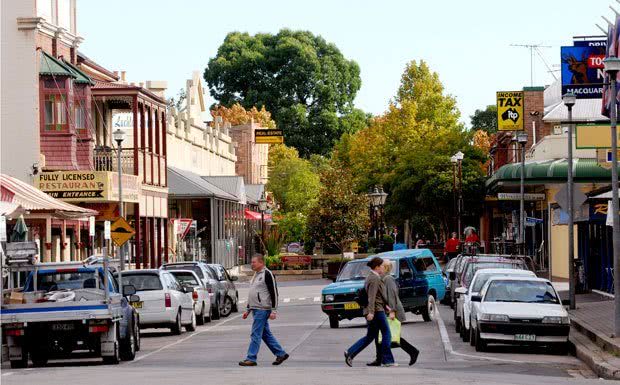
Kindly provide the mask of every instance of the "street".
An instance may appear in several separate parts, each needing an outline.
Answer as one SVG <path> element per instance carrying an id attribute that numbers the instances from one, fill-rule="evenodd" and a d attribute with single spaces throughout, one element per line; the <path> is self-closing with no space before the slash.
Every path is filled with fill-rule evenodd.
<path id="1" fill-rule="evenodd" d="M 241 313 L 233 313 L 230 317 L 199 327 L 196 332 L 173 336 L 166 330 L 146 330 L 142 332 L 142 348 L 133 362 L 123 362 L 113 370 L 100 364 L 99 359 L 80 359 L 68 361 L 53 361 L 45 368 L 14 370 L 3 364 L 1 380 L 2 384 L 56 384 L 79 383 L 79 378 L 88 378 L 91 384 L 128 383 L 147 383 L 151 385 L 178 383 L 256 384 L 263 382 L 271 384 L 313 384 L 336 383 L 340 384 L 401 383 L 442 384 L 459 382 L 469 384 L 581 384 L 601 382 L 582 362 L 572 356 L 553 356 L 534 349 L 507 347 L 490 348 L 490 353 L 476 353 L 473 348 L 459 340 L 453 325 L 451 308 L 440 304 L 438 321 L 425 323 L 420 316 L 408 314 L 408 320 L 403 326 L 403 335 L 422 351 L 416 366 L 407 367 L 408 357 L 399 349 L 394 350 L 395 357 L 400 366 L 395 368 L 366 368 L 365 363 L 373 359 L 374 350 L 371 346 L 355 358 L 353 369 L 347 367 L 343 360 L 343 351 L 365 332 L 363 320 L 343 321 L 339 329 L 330 329 L 326 317 L 320 310 L 320 291 L 329 281 L 280 282 L 280 307 L 277 320 L 271 322 L 271 329 L 292 358 L 279 367 L 272 367 L 273 355 L 262 345 L 257 368 L 239 368 L 237 362 L 245 357 L 251 322 L 242 320 Z M 238 284 L 241 299 L 246 299 L 247 284 Z"/>

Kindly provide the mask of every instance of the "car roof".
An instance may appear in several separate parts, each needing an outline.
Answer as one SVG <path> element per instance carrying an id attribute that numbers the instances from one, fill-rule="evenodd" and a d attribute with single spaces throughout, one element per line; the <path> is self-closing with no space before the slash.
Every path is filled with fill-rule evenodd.
<path id="1" fill-rule="evenodd" d="M 405 258 L 409 258 L 426 257 L 432 257 L 434 256 L 430 249 L 409 249 L 393 251 L 384 252 L 380 253 L 367 257 L 363 259 L 359 259 L 359 261 L 370 261 L 372 258 L 377 257 L 394 260 Z"/>
<path id="2" fill-rule="evenodd" d="M 139 270 L 123 271 L 122 274 L 125 275 L 137 275 L 145 273 L 154 274 L 152 273 L 158 274 L 162 271 L 159 269 L 141 269 Z"/>
<path id="3" fill-rule="evenodd" d="M 475 275 L 482 274 L 516 274 L 530 276 L 535 276 L 533 272 L 529 270 L 518 269 L 494 268 L 483 269 L 485 268 L 476 271 Z"/>
<path id="4" fill-rule="evenodd" d="M 491 282 L 497 280 L 521 281 L 531 281 L 540 282 L 551 283 L 548 279 L 537 277 L 523 276 L 525 275 L 517 276 L 513 276 L 500 277 L 500 276 L 495 277 L 491 277 L 488 282 Z"/>
<path id="5" fill-rule="evenodd" d="M 183 265 L 197 265 L 205 262 L 195 261 L 184 261 L 182 262 L 176 262 L 166 263 L 162 265 L 164 266 Z"/>

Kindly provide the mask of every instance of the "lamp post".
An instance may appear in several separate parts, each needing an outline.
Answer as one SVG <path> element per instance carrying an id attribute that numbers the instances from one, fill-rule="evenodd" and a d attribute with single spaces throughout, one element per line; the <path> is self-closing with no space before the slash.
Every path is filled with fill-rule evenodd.
<path id="1" fill-rule="evenodd" d="M 117 144 L 117 167 L 118 177 L 119 209 L 119 213 L 120 217 L 124 217 L 124 210 L 122 190 L 122 172 L 121 161 L 122 143 L 124 140 L 125 135 L 124 130 L 118 129 L 113 132 L 113 138 Z M 124 245 L 119 248 L 120 260 L 120 267 L 118 276 L 119 286 L 121 293 L 123 293 L 122 278 L 122 271 L 124 270 L 125 264 Z"/>
<path id="2" fill-rule="evenodd" d="M 457 213 L 457 224 L 459 236 L 460 241 L 462 234 L 462 210 L 463 206 L 462 185 L 462 162 L 464 158 L 464 152 L 458 151 L 453 157 L 456 159 L 458 168 L 458 177 L 459 181 L 458 186 L 458 190 Z"/>
<path id="3" fill-rule="evenodd" d="M 264 226 L 264 214 L 267 209 L 267 206 L 268 202 L 266 198 L 266 197 L 264 190 L 261 196 L 258 200 L 259 212 L 260 210 L 261 216 L 261 247 L 263 250 L 263 254 L 267 251 L 264 246 L 265 239 Z"/>
<path id="4" fill-rule="evenodd" d="M 378 211 L 378 233 L 379 243 L 378 243 L 380 250 L 382 250 L 383 244 L 383 208 L 385 204 L 388 194 L 383 190 L 382 186 L 375 186 L 367 195 L 369 199 L 373 212 Z"/>
<path id="5" fill-rule="evenodd" d="M 525 146 L 528 140 L 528 136 L 526 132 L 521 132 L 516 135 L 516 140 L 520 146 L 521 167 L 520 178 L 520 203 L 519 226 L 519 239 L 520 247 L 525 250 L 524 244 L 525 244 L 525 191 L 524 187 L 525 179 L 524 175 L 525 173 Z"/>
<path id="6" fill-rule="evenodd" d="M 569 295 L 570 309 L 575 309 L 575 289 L 574 254 L 574 193 L 573 170 L 573 136 L 572 113 L 572 109 L 576 102 L 576 98 L 574 94 L 571 93 L 563 95 L 562 100 L 568 111 L 568 135 L 567 178 L 568 234 L 568 256 L 569 278 Z"/>
<path id="7" fill-rule="evenodd" d="M 452 225 L 456 227 L 453 228 L 457 228 L 456 223 L 455 224 L 458 210 L 457 205 L 457 166 L 458 161 L 455 155 L 453 155 L 450 159 L 451 162 L 453 166 L 453 217 L 453 221 Z"/>
<path id="8" fill-rule="evenodd" d="M 606 73 L 609 75 L 610 81 L 612 106 L 610 110 L 611 130 L 611 141 L 612 163 L 611 168 L 612 184 L 612 206 L 607 209 L 612 210 L 612 231 L 613 253 L 614 276 L 614 287 L 620 287 L 620 223 L 619 212 L 620 208 L 618 192 L 618 152 L 617 129 L 617 85 L 616 78 L 619 71 L 620 73 L 620 59 L 616 57 L 610 57 L 603 61 Z M 614 298 L 614 337 L 620 336 L 620 295 L 616 294 Z"/>

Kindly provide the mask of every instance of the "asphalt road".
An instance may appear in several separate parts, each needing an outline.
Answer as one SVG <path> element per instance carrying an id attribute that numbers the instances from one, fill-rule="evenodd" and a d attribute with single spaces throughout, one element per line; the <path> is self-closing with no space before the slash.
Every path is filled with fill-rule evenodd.
<path id="1" fill-rule="evenodd" d="M 343 361 L 343 351 L 365 332 L 363 319 L 342 322 L 340 329 L 330 329 L 326 318 L 320 310 L 320 291 L 327 281 L 314 281 L 295 283 L 287 282 L 280 285 L 281 304 L 278 319 L 271 323 L 272 330 L 292 357 L 280 367 L 272 367 L 273 355 L 263 346 L 259 355 L 259 367 L 241 368 L 236 363 L 245 357 L 251 321 L 241 320 L 241 313 L 235 313 L 229 317 L 198 328 L 196 332 L 172 336 L 165 330 L 142 330 L 142 348 L 134 362 L 123 362 L 117 366 L 105 366 L 92 359 L 81 359 L 69 361 L 54 361 L 46 368 L 14 370 L 3 364 L 0 380 L 3 385 L 46 384 L 141 384 L 156 385 L 213 383 L 218 384 L 372 384 L 382 383 L 397 384 L 574 384 L 600 383 L 582 362 L 571 356 L 546 355 L 542 350 L 498 347 L 488 353 L 476 353 L 473 348 L 459 340 L 451 320 L 452 311 L 447 307 L 440 306 L 441 321 L 426 323 L 418 316 L 408 314 L 408 320 L 403 326 L 403 335 L 422 351 L 417 364 L 412 367 L 407 366 L 408 358 L 401 349 L 394 350 L 395 357 L 401 366 L 394 368 L 366 368 L 365 363 L 373 359 L 372 347 L 361 353 L 354 362 L 354 368 L 347 367 Z M 245 298 L 247 285 L 239 284 L 240 297 Z"/>

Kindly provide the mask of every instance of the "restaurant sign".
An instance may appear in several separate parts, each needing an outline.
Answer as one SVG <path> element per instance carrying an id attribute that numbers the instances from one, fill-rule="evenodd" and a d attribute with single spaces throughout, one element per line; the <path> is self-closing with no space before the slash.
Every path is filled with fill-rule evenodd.
<path id="1" fill-rule="evenodd" d="M 95 202 L 118 201 L 118 176 L 116 172 L 100 171 L 61 171 L 59 172 L 43 172 L 38 175 L 37 188 L 55 198 L 72 202 Z M 139 202 L 140 183 L 137 176 L 129 175 L 123 175 L 123 200 L 126 202 L 131 202 L 135 203 Z"/>

